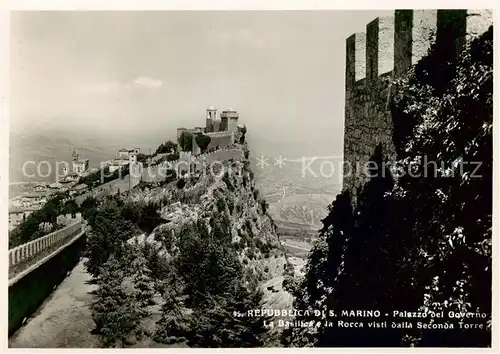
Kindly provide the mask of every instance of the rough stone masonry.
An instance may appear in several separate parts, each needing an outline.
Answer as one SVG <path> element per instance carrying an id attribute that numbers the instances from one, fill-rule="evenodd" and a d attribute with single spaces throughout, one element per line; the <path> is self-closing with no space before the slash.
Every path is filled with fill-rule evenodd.
<path id="1" fill-rule="evenodd" d="M 343 190 L 349 190 L 355 201 L 358 189 L 366 180 L 366 175 L 362 169 L 372 156 L 377 145 L 381 145 L 384 154 L 388 160 L 394 160 L 396 156 L 392 136 L 393 128 L 389 105 L 391 97 L 391 81 L 408 73 L 408 70 L 426 55 L 434 40 L 437 46 L 446 43 L 456 55 L 463 47 L 470 36 L 484 33 L 493 23 L 492 10 L 395 10 L 392 16 L 376 18 L 366 26 L 366 33 L 356 33 L 347 38 L 346 43 L 345 106 L 344 137 L 344 167 Z"/>

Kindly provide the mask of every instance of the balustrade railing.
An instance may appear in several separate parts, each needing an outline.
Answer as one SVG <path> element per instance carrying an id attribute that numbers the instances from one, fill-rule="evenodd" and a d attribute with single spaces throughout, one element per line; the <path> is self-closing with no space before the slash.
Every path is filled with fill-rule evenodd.
<path id="1" fill-rule="evenodd" d="M 79 220 L 66 227 L 49 234 L 37 239 L 33 240 L 9 250 L 9 267 L 12 267 L 28 261 L 58 243 L 66 239 L 70 239 L 77 235 L 83 231 L 84 225 L 81 220 Z"/>

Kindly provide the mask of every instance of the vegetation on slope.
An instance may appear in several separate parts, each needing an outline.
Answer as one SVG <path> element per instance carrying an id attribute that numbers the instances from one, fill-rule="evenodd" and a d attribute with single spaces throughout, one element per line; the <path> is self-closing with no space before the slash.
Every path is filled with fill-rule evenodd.
<path id="1" fill-rule="evenodd" d="M 438 324 L 443 322 L 454 323 L 454 329 L 417 329 L 413 320 L 413 328 L 400 329 L 319 327 L 314 329 L 291 328 L 283 333 L 283 343 L 294 346 L 491 346 L 491 294 L 492 158 L 492 79 L 493 30 L 487 32 L 471 42 L 457 60 L 450 60 L 435 49 L 403 80 L 397 82 L 392 110 L 394 121 L 394 139 L 399 154 L 397 164 L 399 174 L 394 176 L 379 163 L 385 159 L 379 147 L 371 158 L 380 168 L 362 188 L 353 208 L 348 193 L 343 193 L 332 203 L 318 242 L 310 252 L 305 279 L 288 279 L 287 286 L 295 294 L 295 307 L 304 310 L 331 310 L 339 314 L 341 310 L 371 309 L 390 314 L 394 311 L 444 312 L 444 320 L 426 318 L 424 322 Z M 485 329 L 473 330 L 461 329 L 460 323 L 470 323 L 471 319 L 447 319 L 448 311 L 486 314 L 473 322 L 482 323 Z M 301 316 L 298 320 L 322 321 L 316 317 Z"/>
<path id="2" fill-rule="evenodd" d="M 268 236 L 274 233 L 273 225 L 266 213 L 267 204 L 261 200 L 250 177 L 249 161 L 226 161 L 224 165 L 233 167 L 232 172 L 219 180 L 209 175 L 199 178 L 200 190 L 178 190 L 174 183 L 169 186 L 171 193 L 156 203 L 123 201 L 111 197 L 94 211 L 86 210 L 92 230 L 89 234 L 87 267 L 100 288 L 95 295 L 95 304 L 92 308 L 97 327 L 94 332 L 103 336 L 103 346 L 122 346 L 130 341 L 130 337 L 146 335 L 155 341 L 167 345 L 182 342 L 192 347 L 258 347 L 266 344 L 267 332 L 263 322 L 268 318 L 247 316 L 247 310 L 260 309 L 263 295 L 259 285 L 269 268 L 260 270 L 256 266 L 257 260 L 269 257 L 273 245 Z M 187 217 L 167 223 L 158 216 L 163 205 L 180 203 L 199 211 L 198 219 L 191 221 Z M 136 319 L 150 315 L 154 301 L 160 306 L 161 314 L 152 330 L 142 328 Z M 142 233 L 154 235 L 154 240 L 136 244 L 130 242 L 131 236 Z M 123 300 L 124 293 L 136 300 L 134 306 L 125 300 L 106 307 L 113 295 Z M 114 275 L 113 292 L 104 283 L 110 273 Z M 236 188 L 243 176 L 247 179 L 247 188 Z M 85 206 L 96 207 L 90 199 Z M 178 229 L 171 225 L 182 221 Z M 121 272 L 116 271 L 118 261 Z M 128 311 L 126 316 L 122 316 L 122 311 Z"/>

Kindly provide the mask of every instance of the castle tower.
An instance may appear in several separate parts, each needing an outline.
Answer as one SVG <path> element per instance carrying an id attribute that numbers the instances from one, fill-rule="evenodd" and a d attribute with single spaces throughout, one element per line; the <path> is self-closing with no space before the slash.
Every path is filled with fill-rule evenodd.
<path id="1" fill-rule="evenodd" d="M 213 132 L 214 130 L 214 123 L 217 118 L 217 110 L 214 106 L 210 106 L 207 110 L 206 121 L 205 132 Z"/>
<path id="2" fill-rule="evenodd" d="M 238 125 L 239 115 L 236 111 L 232 111 L 230 115 L 229 116 L 229 121 L 228 130 L 233 133 L 237 132 L 238 128 Z"/>
<path id="3" fill-rule="evenodd" d="M 77 152 L 75 151 L 77 150 L 73 150 L 72 157 L 72 161 L 78 161 L 79 156 Z"/>
<path id="4" fill-rule="evenodd" d="M 222 130 L 220 128 L 221 124 L 221 120 L 217 119 L 218 120 L 213 121 L 213 132 L 218 132 Z"/>
<path id="5" fill-rule="evenodd" d="M 221 113 L 221 117 L 219 131 L 227 131 L 228 129 L 228 118 L 226 114 L 225 116 L 225 111 L 224 111 Z"/>
<path id="6" fill-rule="evenodd" d="M 223 131 L 236 132 L 237 130 L 239 115 L 236 111 L 231 108 L 228 108 L 221 113 L 221 131 Z"/>

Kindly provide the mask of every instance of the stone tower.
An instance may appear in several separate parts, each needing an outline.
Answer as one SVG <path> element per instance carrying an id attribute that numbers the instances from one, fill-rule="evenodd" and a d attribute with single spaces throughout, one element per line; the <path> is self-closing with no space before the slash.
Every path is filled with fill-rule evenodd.
<path id="1" fill-rule="evenodd" d="M 206 123 L 205 128 L 205 132 L 209 133 L 210 132 L 214 132 L 214 122 L 216 121 L 217 117 L 217 111 L 216 107 L 212 106 L 211 105 L 208 109 L 207 107 Z"/>
<path id="2" fill-rule="evenodd" d="M 228 131 L 233 133 L 237 131 L 239 115 L 236 111 L 231 108 L 229 108 L 221 112 L 221 131 Z"/>

